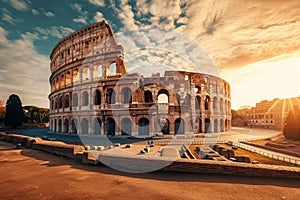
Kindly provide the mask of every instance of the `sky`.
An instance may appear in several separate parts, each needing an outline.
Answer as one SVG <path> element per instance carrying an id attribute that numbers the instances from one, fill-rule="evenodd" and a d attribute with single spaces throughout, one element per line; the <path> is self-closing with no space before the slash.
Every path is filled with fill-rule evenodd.
<path id="1" fill-rule="evenodd" d="M 0 0 L 0 100 L 6 101 L 11 93 L 19 94 L 23 105 L 35 105 L 43 107 L 49 107 L 48 96 L 50 92 L 49 80 L 50 72 L 50 54 L 53 48 L 63 37 L 76 30 L 88 25 L 105 19 L 111 26 L 119 41 L 125 48 L 125 58 L 128 57 L 129 68 L 142 71 L 149 68 L 143 63 L 136 62 L 134 67 L 129 64 L 137 54 L 133 47 L 137 47 L 137 42 L 140 46 L 147 47 L 147 51 L 138 51 L 139 55 L 162 54 L 168 55 L 163 61 L 152 55 L 151 63 L 168 63 L 164 60 L 181 62 L 183 60 L 189 62 L 200 72 L 217 74 L 231 85 L 232 108 L 237 109 L 241 106 L 247 105 L 254 106 L 256 102 L 266 99 L 293 97 L 300 95 L 300 4 L 300 0 L 218 0 L 189 1 L 185 0 L 141 0 L 137 1 L 123 0 L 114 1 L 110 0 L 50 0 Z M 157 51 L 157 47 L 157 43 L 161 51 Z"/>

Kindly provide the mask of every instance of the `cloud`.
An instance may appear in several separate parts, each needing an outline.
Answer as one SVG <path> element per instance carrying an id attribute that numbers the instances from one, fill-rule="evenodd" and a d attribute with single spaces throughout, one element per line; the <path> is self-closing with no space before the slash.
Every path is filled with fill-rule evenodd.
<path id="1" fill-rule="evenodd" d="M 87 24 L 88 14 L 88 12 L 87 11 L 83 11 L 82 6 L 81 4 L 75 3 L 71 3 L 70 6 L 73 10 L 77 11 L 80 15 L 80 16 L 72 20 L 77 23 Z"/>
<path id="2" fill-rule="evenodd" d="M 55 14 L 49 11 L 48 11 L 44 13 L 46 15 L 44 16 L 51 17 L 55 17 Z"/>
<path id="3" fill-rule="evenodd" d="M 13 14 L 8 10 L 4 8 L 2 10 L 2 20 L 7 22 L 13 25 L 22 21 L 23 20 L 15 16 L 13 18 Z"/>
<path id="4" fill-rule="evenodd" d="M 9 0 L 10 3 L 12 7 L 20 11 L 25 11 L 29 8 L 28 7 L 27 3 L 21 0 Z"/>
<path id="5" fill-rule="evenodd" d="M 83 16 L 79 16 L 79 17 L 72 20 L 77 23 L 87 24 L 86 18 Z"/>
<path id="6" fill-rule="evenodd" d="M 78 3 L 71 3 L 70 6 L 72 9 L 80 13 L 82 12 L 82 5 Z"/>
<path id="7" fill-rule="evenodd" d="M 105 5 L 105 0 L 88 0 L 89 3 L 97 6 L 104 7 Z"/>
<path id="8" fill-rule="evenodd" d="M 24 105 L 32 104 L 45 107 L 48 107 L 47 97 L 49 93 L 49 86 L 48 79 L 50 74 L 49 65 L 49 59 L 45 56 L 39 54 L 36 50 L 33 43 L 38 37 L 36 34 L 28 33 L 21 34 L 21 38 L 13 41 L 7 39 L 7 33 L 4 28 L 0 27 L 0 82 L 1 80 L 0 89 L 0 99 L 7 99 L 10 94 L 15 93 L 19 95 Z"/>
<path id="9" fill-rule="evenodd" d="M 32 9 L 31 11 L 33 15 L 39 15 L 39 13 L 36 9 Z"/>
<path id="10" fill-rule="evenodd" d="M 37 27 L 33 29 L 40 35 L 45 38 L 49 37 L 49 36 L 58 38 L 62 38 L 71 33 L 75 31 L 74 30 L 68 27 L 58 26 L 53 26 L 49 28 L 47 28 Z"/>
<path id="11" fill-rule="evenodd" d="M 104 18 L 102 13 L 97 11 L 95 14 L 94 18 L 93 16 L 93 20 L 94 22 L 98 22 L 104 20 L 106 19 Z"/>

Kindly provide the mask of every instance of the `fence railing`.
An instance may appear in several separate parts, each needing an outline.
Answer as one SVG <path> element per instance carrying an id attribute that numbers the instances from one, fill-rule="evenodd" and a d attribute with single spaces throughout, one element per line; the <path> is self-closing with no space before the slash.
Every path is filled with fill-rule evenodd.
<path id="1" fill-rule="evenodd" d="M 268 157 L 277 160 L 293 164 L 298 165 L 300 165 L 300 159 L 294 159 L 288 156 L 280 155 L 279 155 L 276 153 L 265 152 L 267 151 L 263 149 L 259 149 L 258 147 L 252 147 L 248 145 L 245 144 L 232 142 L 232 146 L 233 145 L 246 150 L 252 152 L 262 155 L 266 157 Z"/>

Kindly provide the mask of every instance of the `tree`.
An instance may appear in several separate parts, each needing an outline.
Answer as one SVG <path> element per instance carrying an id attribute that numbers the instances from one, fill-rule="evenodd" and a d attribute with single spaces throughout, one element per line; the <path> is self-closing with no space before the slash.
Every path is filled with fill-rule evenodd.
<path id="1" fill-rule="evenodd" d="M 293 112 L 289 112 L 289 114 L 286 120 L 286 124 L 285 125 L 283 131 L 284 136 L 288 139 L 300 139 L 300 113 L 299 111 L 295 111 Z"/>
<path id="2" fill-rule="evenodd" d="M 8 126 L 15 128 L 22 125 L 22 122 L 24 114 L 23 112 L 22 105 L 20 98 L 15 94 L 13 94 L 9 96 L 9 97 L 6 104 L 6 110 L 5 125 Z"/>

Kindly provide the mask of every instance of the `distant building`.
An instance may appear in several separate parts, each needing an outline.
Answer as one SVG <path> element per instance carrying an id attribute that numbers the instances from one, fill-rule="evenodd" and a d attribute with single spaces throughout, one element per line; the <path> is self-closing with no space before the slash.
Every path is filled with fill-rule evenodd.
<path id="1" fill-rule="evenodd" d="M 296 97 L 292 98 L 282 99 L 276 98 L 270 101 L 266 100 L 264 100 L 256 104 L 256 106 L 252 108 L 251 109 L 248 114 L 249 117 L 248 124 L 249 127 L 258 128 L 265 128 L 282 130 L 289 112 L 293 112 L 297 109 L 300 108 L 300 97 Z"/>

